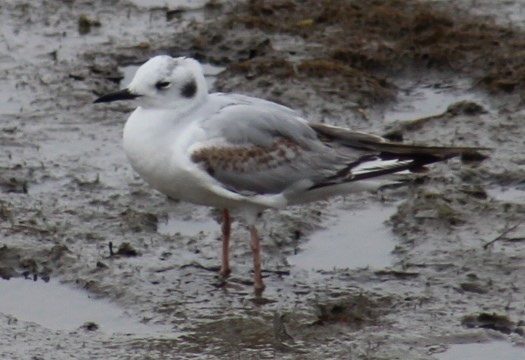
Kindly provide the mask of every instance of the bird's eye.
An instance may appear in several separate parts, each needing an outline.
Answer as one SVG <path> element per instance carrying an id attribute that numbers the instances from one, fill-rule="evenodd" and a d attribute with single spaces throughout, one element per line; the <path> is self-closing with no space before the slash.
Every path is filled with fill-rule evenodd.
<path id="1" fill-rule="evenodd" d="M 155 86 L 158 90 L 162 90 L 167 89 L 170 87 L 171 87 L 172 83 L 167 81 L 160 81 L 156 83 Z"/>

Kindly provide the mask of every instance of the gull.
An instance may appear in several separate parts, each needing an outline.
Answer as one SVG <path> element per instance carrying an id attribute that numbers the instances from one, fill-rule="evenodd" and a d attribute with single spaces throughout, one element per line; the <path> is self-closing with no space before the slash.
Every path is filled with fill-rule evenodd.
<path id="1" fill-rule="evenodd" d="M 132 167 L 147 183 L 170 198 L 222 209 L 222 261 L 220 275 L 226 277 L 230 274 L 229 253 L 231 226 L 230 210 L 237 210 L 249 229 L 253 256 L 254 286 L 256 293 L 262 293 L 264 285 L 261 269 L 260 239 L 255 225 L 259 214 L 266 209 L 281 209 L 287 206 L 321 200 L 331 196 L 376 189 L 390 181 L 389 175 L 401 172 L 420 172 L 428 170 L 425 166 L 484 148 L 423 146 L 388 142 L 382 137 L 322 123 L 308 121 L 295 110 L 267 100 L 238 94 L 209 93 L 201 64 L 193 58 L 159 55 L 150 59 L 140 67 L 127 88 L 99 97 L 94 103 L 102 103 L 120 100 L 135 100 L 138 106 L 128 118 L 123 131 L 123 146 Z"/>

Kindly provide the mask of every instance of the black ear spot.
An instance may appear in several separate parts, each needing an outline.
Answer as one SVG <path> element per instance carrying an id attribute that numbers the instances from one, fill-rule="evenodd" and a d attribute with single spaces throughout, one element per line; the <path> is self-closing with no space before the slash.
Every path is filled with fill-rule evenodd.
<path id="1" fill-rule="evenodd" d="M 196 94 L 197 90 L 197 85 L 194 79 L 184 84 L 184 85 L 181 90 L 181 94 L 183 97 L 190 98 L 194 96 Z"/>

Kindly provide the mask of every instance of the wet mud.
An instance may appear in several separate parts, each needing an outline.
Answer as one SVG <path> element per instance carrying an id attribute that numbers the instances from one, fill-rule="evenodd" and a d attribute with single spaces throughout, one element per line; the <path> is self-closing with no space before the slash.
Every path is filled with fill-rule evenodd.
<path id="1" fill-rule="evenodd" d="M 518 25 L 525 17 L 524 2 L 456 1 L 227 1 L 7 1 L 0 4 L 0 357 L 8 359 L 194 359 L 447 359 L 472 350 L 466 345 L 484 342 L 511 356 L 525 345 L 525 197 L 524 118 L 525 30 Z M 159 53 L 194 56 L 209 66 L 213 90 L 238 92 L 267 98 L 301 110 L 309 119 L 350 127 L 410 143 L 467 145 L 493 148 L 467 159 L 455 159 L 435 166 L 403 187 L 346 196 L 264 215 L 259 226 L 263 239 L 263 269 L 267 288 L 261 298 L 253 295 L 248 231 L 238 222 L 233 223 L 232 276 L 225 282 L 218 277 L 220 246 L 220 214 L 214 210 L 169 200 L 146 185 L 130 168 L 121 145 L 121 130 L 133 104 L 91 105 L 96 96 L 118 89 L 128 70 Z M 67 301 L 77 313 L 67 321 L 50 324 L 31 312 L 53 319 L 61 307 L 45 307 L 43 303 Z M 321 252 L 323 238 L 346 251 L 333 263 Z M 355 244 L 369 242 L 375 251 L 361 254 Z M 363 234 L 356 229 L 375 221 L 378 226 Z M 357 261 L 351 256 L 370 257 L 370 261 Z M 29 302 L 31 295 L 43 301 Z M 94 315 L 107 314 L 107 321 Z"/>

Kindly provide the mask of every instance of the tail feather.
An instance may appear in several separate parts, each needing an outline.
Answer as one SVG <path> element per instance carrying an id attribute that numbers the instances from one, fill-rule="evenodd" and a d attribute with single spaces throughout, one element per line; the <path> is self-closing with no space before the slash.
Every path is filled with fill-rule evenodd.
<path id="1" fill-rule="evenodd" d="M 359 132 L 340 127 L 317 123 L 313 123 L 309 125 L 322 137 L 330 141 L 334 141 L 346 146 L 358 149 L 383 152 L 401 155 L 427 155 L 434 156 L 439 158 L 446 159 L 468 153 L 485 150 L 490 150 L 490 148 L 482 147 L 467 147 L 445 146 L 430 146 L 414 145 L 390 142 L 379 136 Z"/>
<path id="2" fill-rule="evenodd" d="M 491 149 L 480 147 L 432 146 L 413 145 L 389 142 L 381 137 L 364 133 L 352 131 L 347 129 L 323 124 L 309 124 L 317 132 L 320 139 L 328 143 L 336 143 L 345 147 L 371 152 L 370 153 L 353 162 L 333 176 L 329 177 L 311 187 L 312 190 L 318 188 L 342 183 L 368 179 L 404 171 L 423 172 L 427 170 L 426 165 L 446 160 L 454 157 L 477 153 L 479 151 Z"/>

